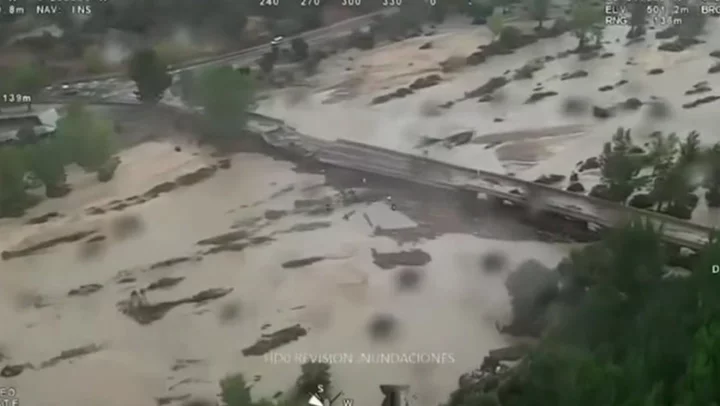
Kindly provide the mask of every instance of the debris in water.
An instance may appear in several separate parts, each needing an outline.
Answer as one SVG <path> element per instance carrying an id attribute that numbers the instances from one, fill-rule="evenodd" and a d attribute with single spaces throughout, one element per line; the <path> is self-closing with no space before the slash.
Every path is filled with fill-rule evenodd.
<path id="1" fill-rule="evenodd" d="M 176 300 L 138 306 L 132 306 L 129 300 L 120 301 L 117 305 L 119 310 L 143 326 L 161 319 L 172 309 L 178 305 L 193 303 L 200 304 L 211 300 L 215 300 L 225 296 L 234 290 L 231 288 L 212 288 L 200 292 L 188 298 L 184 298 Z"/>
<path id="2" fill-rule="evenodd" d="M 14 250 L 8 250 L 2 251 L 1 258 L 4 260 L 31 255 L 38 251 L 64 243 L 69 243 L 79 241 L 87 237 L 96 233 L 96 230 L 89 230 L 87 231 L 81 231 L 69 234 L 54 238 L 29 246 L 30 247 Z"/>
<path id="3" fill-rule="evenodd" d="M 81 285 L 80 287 L 73 289 L 68 292 L 68 296 L 87 296 L 98 291 L 103 288 L 103 285 L 95 283 L 91 284 Z"/>
<path id="4" fill-rule="evenodd" d="M 178 264 L 195 260 L 195 261 L 200 260 L 200 258 L 183 256 L 184 257 L 176 257 L 161 261 L 155 263 L 150 266 L 149 270 L 155 270 L 160 268 L 164 268 L 176 265 Z"/>
<path id="5" fill-rule="evenodd" d="M 309 257 L 295 260 L 291 260 L 284 263 L 282 265 L 283 268 L 297 268 L 307 266 L 320 261 L 327 259 L 322 256 L 312 256 L 314 257 Z"/>
<path id="6" fill-rule="evenodd" d="M 41 363 L 39 369 L 47 368 L 52 367 L 56 365 L 62 361 L 68 360 L 80 357 L 98 352 L 104 349 L 104 347 L 99 345 L 93 344 L 88 345 L 67 350 L 62 351 L 59 355 Z"/>
<path id="7" fill-rule="evenodd" d="M 243 355 L 248 356 L 259 356 L 289 343 L 297 340 L 301 337 L 307 335 L 307 330 L 297 323 L 296 325 L 279 330 L 269 334 L 263 334 L 259 340 L 253 345 L 242 350 Z"/>
<path id="8" fill-rule="evenodd" d="M 148 285 L 145 289 L 148 290 L 167 289 L 173 287 L 181 282 L 186 278 L 183 277 L 164 277 Z"/>
<path id="9" fill-rule="evenodd" d="M 418 249 L 389 253 L 378 253 L 376 249 L 372 249 L 373 260 L 376 265 L 383 269 L 390 269 L 399 266 L 421 266 L 425 265 L 431 261 L 431 256 L 423 250 Z"/>

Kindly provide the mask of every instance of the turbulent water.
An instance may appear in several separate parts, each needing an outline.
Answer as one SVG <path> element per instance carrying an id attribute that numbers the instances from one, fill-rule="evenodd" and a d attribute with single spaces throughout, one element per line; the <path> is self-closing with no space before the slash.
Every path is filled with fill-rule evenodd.
<path id="1" fill-rule="evenodd" d="M 3 220 L 3 250 L 63 232 L 94 227 L 108 239 L 97 249 L 89 251 L 83 242 L 60 245 L 32 256 L 3 261 L 0 276 L 2 333 L 0 347 L 11 364 L 31 363 L 36 367 L 66 350 L 92 344 L 104 346 L 101 351 L 41 369 L 30 369 L 2 383 L 16 388 L 23 403 L 39 406 L 113 404 L 154 405 L 154 398 L 189 394 L 213 396 L 218 390 L 218 380 L 230 372 L 244 372 L 250 381 L 259 376 L 255 394 L 269 396 L 290 386 L 298 374 L 301 357 L 343 353 L 345 362 L 332 366 L 333 383 L 349 397 L 368 402 L 380 401 L 379 383 L 411 383 L 421 404 L 436 404 L 456 385 L 459 374 L 477 366 L 487 351 L 507 343 L 493 325 L 506 319 L 509 310 L 504 281 L 508 271 L 490 275 L 480 271 L 479 259 L 484 251 L 501 250 L 509 254 L 509 269 L 524 259 L 538 258 L 552 267 L 567 248 L 534 242 L 507 242 L 481 239 L 466 235 L 447 235 L 417 244 L 405 244 L 404 249 L 422 248 L 433 260 L 417 268 L 419 276 L 410 288 L 398 292 L 399 268 L 384 270 L 373 264 L 372 249 L 382 253 L 401 250 L 396 242 L 386 237 L 375 237 L 363 213 L 378 227 L 405 227 L 413 221 L 379 203 L 349 207 L 324 215 L 292 214 L 277 220 L 257 220 L 268 210 L 293 210 L 294 200 L 331 196 L 337 193 L 322 186 L 323 176 L 294 173 L 289 164 L 250 154 L 235 155 L 232 167 L 199 184 L 177 190 L 121 212 L 96 216 L 83 215 L 82 208 L 129 196 L 211 161 L 187 147 L 176 153 L 171 144 L 148 143 L 127 151 L 114 183 L 98 185 L 73 172 L 71 180 L 78 188 L 67 198 L 43 203 L 29 215 L 56 210 L 67 216 L 40 226 L 21 225 L 19 220 Z M 161 320 L 142 327 L 116 309 L 116 302 L 127 298 L 133 286 L 141 287 L 162 277 L 185 277 L 176 287 L 148 292 L 150 303 L 189 296 L 208 288 L 233 288 L 232 294 L 201 306 L 185 305 L 173 309 Z M 151 263 L 198 252 L 197 240 L 231 231 L 231 226 L 245 227 L 254 222 L 260 235 L 273 235 L 276 241 L 234 252 L 205 256 L 202 261 L 183 263 L 154 270 L 143 270 Z M 307 336 L 276 350 L 281 357 L 290 357 L 289 362 L 242 356 L 242 350 L 265 334 L 297 323 L 310 330 Z M 401 363 L 397 355 L 394 364 L 362 363 L 361 356 L 413 352 L 436 354 L 427 364 Z M 397 321 L 386 339 L 375 339 L 368 326 L 378 314 Z M 333 226 L 304 232 L 277 233 L 302 223 L 329 221 Z M 328 259 L 303 267 L 283 269 L 283 262 L 321 255 Z M 89 296 L 67 296 L 70 290 L 91 282 L 105 286 Z M 118 234 L 118 218 L 138 218 L 132 233 Z M 134 284 L 117 284 L 116 274 L 123 269 L 138 279 Z M 357 213 L 345 221 L 342 217 L 353 209 Z"/>
<path id="2" fill-rule="evenodd" d="M 551 267 L 567 252 L 568 246 L 533 242 L 531 233 L 514 232 L 510 223 L 491 213 L 475 226 L 487 239 L 465 234 L 448 234 L 414 243 L 401 243 L 373 230 L 413 226 L 415 221 L 381 203 L 357 204 L 329 212 L 300 210 L 299 200 L 336 196 L 338 192 L 323 185 L 324 176 L 295 173 L 290 164 L 251 154 L 235 155 L 231 169 L 221 170 L 205 182 L 176 190 L 118 212 L 89 217 L 82 209 L 135 195 L 215 160 L 186 146 L 178 153 L 167 143 L 148 143 L 126 152 L 115 180 L 99 186 L 90 176 L 72 173 L 73 192 L 69 197 L 42 203 L 28 217 L 56 210 L 65 216 L 41 225 L 22 225 L 26 219 L 0 221 L 0 248 L 9 249 L 70 231 L 96 229 L 108 239 L 96 245 L 79 242 L 59 245 L 36 255 L 3 261 L 0 267 L 0 351 L 12 365 L 30 363 L 37 367 L 66 350 L 92 344 L 103 346 L 98 352 L 36 369 L 29 368 L 2 384 L 16 387 L 22 402 L 36 406 L 116 404 L 155 405 L 155 398 L 190 394 L 213 396 L 223 375 L 240 371 L 253 382 L 257 397 L 288 389 L 298 374 L 301 359 L 340 353 L 332 369 L 335 388 L 358 401 L 376 404 L 380 400 L 379 383 L 411 383 L 420 405 L 436 405 L 456 386 L 459 374 L 477 366 L 488 350 L 507 344 L 494 325 L 507 319 L 510 311 L 504 281 L 512 268 L 531 257 Z M 585 136 L 522 140 L 500 152 L 477 144 L 450 151 L 440 149 L 429 151 L 434 157 L 499 172 L 519 156 L 534 160 L 519 176 L 530 179 L 545 173 L 569 173 L 577 161 L 597 153 L 617 126 L 632 127 L 638 134 L 655 129 L 686 131 L 700 129 L 704 141 L 713 142 L 714 117 L 707 107 L 687 110 L 678 106 L 692 99 L 682 93 L 701 80 L 718 81 L 706 73 L 717 34 L 708 43 L 680 53 L 659 53 L 649 49 L 654 41 L 623 47 L 625 27 L 607 28 L 606 47 L 615 55 L 583 62 L 572 59 L 552 61 L 531 80 L 513 82 L 504 90 L 502 102 L 485 107 L 474 100 L 459 103 L 439 117 L 418 114 L 430 100 L 442 103 L 486 82 L 488 78 L 519 67 L 531 57 L 555 54 L 576 44 L 571 36 L 540 43 L 465 72 L 401 102 L 368 107 L 369 97 L 412 80 L 397 64 L 422 70 L 457 52 L 468 53 L 477 47 L 477 31 L 444 46 L 440 37 L 430 55 L 415 52 L 425 38 L 398 43 L 357 58 L 353 66 L 367 70 L 365 82 L 374 91 L 340 104 L 322 104 L 328 94 L 315 94 L 291 105 L 272 98 L 260 110 L 284 119 L 305 133 L 325 139 L 346 138 L 408 150 L 420 136 L 472 128 L 482 133 L 569 124 L 590 125 Z M 150 303 L 187 297 L 209 288 L 233 288 L 228 296 L 201 305 L 185 304 L 171 310 L 160 320 L 143 327 L 119 311 L 115 304 L 127 298 L 133 288 L 142 287 L 163 277 L 185 278 L 172 288 L 147 292 Z M 573 95 L 605 107 L 632 97 L 671 101 L 669 114 L 652 114 L 652 107 L 601 122 L 588 116 L 570 117 L 561 110 L 563 100 Z M 151 270 L 150 263 L 199 253 L 197 241 L 231 231 L 233 226 L 275 239 L 237 252 L 225 252 Z M 262 335 L 298 323 L 309 330 L 308 335 L 277 349 L 274 363 L 262 356 L 243 356 L 242 351 Z M 381 269 L 372 254 L 421 249 L 432 259 L 414 267 L 411 288 L 397 289 L 405 267 Z M 453 229 L 452 224 L 468 225 L 447 206 L 410 200 L 405 207 L 428 215 L 420 228 Z M 432 353 L 436 357 L 428 363 L 362 364 L 362 355 Z M 502 273 L 482 273 L 479 263 L 483 252 L 504 251 L 510 262 Z M 538 82 L 561 96 L 535 104 L 523 104 Z M 91 283 L 103 284 L 102 289 L 86 296 L 68 296 L 69 290 Z M 588 79 L 560 81 L 561 74 L 579 69 L 589 71 Z M 630 84 L 602 93 L 598 88 L 624 79 Z M 118 271 L 135 278 L 136 282 L 118 284 Z M 646 76 L 653 67 L 667 70 L 663 75 Z M 118 232 L 119 224 L 135 224 L 131 231 Z M 337 74 L 347 68 L 336 58 Z M 593 173 L 580 180 L 592 183 Z M 707 29 L 715 33 L 714 20 Z"/>

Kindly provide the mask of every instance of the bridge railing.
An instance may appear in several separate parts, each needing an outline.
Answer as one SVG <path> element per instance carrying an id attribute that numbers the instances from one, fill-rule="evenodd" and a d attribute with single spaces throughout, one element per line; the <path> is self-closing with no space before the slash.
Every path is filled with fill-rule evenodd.
<path id="1" fill-rule="evenodd" d="M 651 218 L 663 223 L 676 225 L 690 230 L 708 235 L 713 232 L 715 228 L 648 210 L 643 210 L 590 196 L 584 195 L 537 183 L 520 179 L 506 175 L 481 170 L 473 169 L 423 156 L 416 155 L 348 140 L 337 140 L 338 144 L 343 144 L 355 148 L 362 148 L 396 156 L 436 165 L 440 165 L 476 176 L 511 185 L 530 189 L 539 190 L 549 195 L 561 196 L 591 204 L 600 208 L 611 209 L 635 215 Z"/>

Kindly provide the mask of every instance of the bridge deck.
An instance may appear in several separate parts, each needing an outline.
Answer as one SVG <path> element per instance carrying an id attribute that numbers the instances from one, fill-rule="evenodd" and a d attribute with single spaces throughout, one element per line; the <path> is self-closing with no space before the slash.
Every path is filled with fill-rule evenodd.
<path id="1" fill-rule="evenodd" d="M 642 210 L 616 203 L 512 177 L 507 175 L 470 168 L 426 157 L 347 140 L 325 141 L 298 132 L 281 121 L 253 113 L 251 118 L 274 125 L 274 130 L 266 132 L 262 135 L 268 143 L 280 148 L 295 146 L 301 147 L 321 162 L 330 165 L 396 178 L 440 188 L 481 193 L 517 203 L 540 206 L 544 209 L 569 217 L 605 226 L 612 227 L 634 217 L 646 219 L 663 227 L 664 238 L 669 242 L 693 248 L 699 248 L 706 242 L 709 235 L 714 232 L 714 228 L 689 221 L 679 219 L 655 212 Z M 104 101 L 99 103 L 92 101 L 92 104 L 124 106 L 138 106 L 138 103 Z M 170 109 L 183 112 L 179 107 L 165 106 Z M 510 192 L 511 188 L 519 190 L 520 194 Z"/>

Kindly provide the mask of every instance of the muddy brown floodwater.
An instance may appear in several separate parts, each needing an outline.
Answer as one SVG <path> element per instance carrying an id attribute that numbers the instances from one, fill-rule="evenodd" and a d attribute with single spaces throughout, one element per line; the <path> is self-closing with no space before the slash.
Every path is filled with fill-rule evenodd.
<path id="1" fill-rule="evenodd" d="M 35 406 L 76 405 L 135 405 L 175 404 L 189 396 L 215 396 L 220 378 L 237 371 L 256 378 L 255 394 L 267 397 L 291 387 L 305 354 L 348 353 L 354 360 L 332 366 L 333 383 L 348 396 L 372 403 L 380 401 L 379 383 L 402 381 L 426 390 L 418 396 L 428 405 L 442 400 L 453 389 L 460 374 L 478 366 L 486 352 L 508 342 L 495 330 L 495 322 L 507 320 L 510 304 L 503 284 L 507 274 L 482 272 L 479 263 L 483 251 L 507 252 L 509 267 L 531 257 L 553 266 L 567 250 L 567 246 L 537 242 L 530 228 L 517 224 L 512 232 L 489 216 L 476 226 L 506 230 L 499 240 L 479 238 L 447 225 L 464 223 L 449 211 L 422 216 L 424 204 L 438 209 L 443 198 L 423 204 L 410 193 L 395 198 L 400 210 L 393 211 L 377 198 L 387 192 L 380 183 L 368 189 L 375 199 L 342 200 L 337 189 L 325 185 L 325 176 L 292 171 L 292 164 L 253 154 L 234 154 L 231 168 L 214 172 L 201 181 L 157 195 L 150 200 L 101 214 L 86 211 L 139 195 L 155 186 L 214 164 L 207 152 L 187 146 L 177 153 L 171 143 L 150 142 L 123 152 L 123 164 L 111 186 L 89 182 L 63 199 L 43 202 L 23 219 L 2 220 L 3 236 L 0 249 L 8 253 L 0 274 L 3 366 L 11 377 L 2 378 L 2 384 L 16 387 L 24 402 Z M 422 352 L 452 354 L 453 363 L 420 365 L 361 363 L 361 354 Z M 443 231 L 407 242 L 375 231 L 390 230 L 409 232 L 418 227 L 430 229 L 437 218 L 451 222 L 437 227 Z M 269 362 L 262 354 L 270 350 L 290 357 L 289 364 Z M 407 265 L 422 273 L 422 283 L 407 282 Z M 132 290 L 143 290 L 144 300 L 139 307 L 129 305 Z M 47 242 L 85 231 L 81 238 L 52 245 Z M 88 243 L 103 247 L 91 256 L 84 255 Z M 44 223 L 27 220 L 55 212 Z M 78 348 L 94 348 L 80 355 L 71 351 Z"/>

